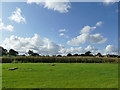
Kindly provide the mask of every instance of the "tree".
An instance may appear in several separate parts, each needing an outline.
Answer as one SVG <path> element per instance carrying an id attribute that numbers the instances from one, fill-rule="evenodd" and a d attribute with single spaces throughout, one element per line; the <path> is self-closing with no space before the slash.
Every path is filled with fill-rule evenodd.
<path id="1" fill-rule="evenodd" d="M 68 53 L 67 56 L 72 56 L 72 54 L 70 53 Z"/>
<path id="2" fill-rule="evenodd" d="M 12 49 L 9 50 L 9 55 L 12 55 L 17 56 L 18 54 L 18 52 Z"/>
<path id="3" fill-rule="evenodd" d="M 93 56 L 90 51 L 87 51 L 85 54 L 85 56 Z"/>
<path id="4" fill-rule="evenodd" d="M 7 55 L 7 49 L 4 49 L 4 48 L 0 46 L 0 55 L 1 53 L 0 57 L 2 55 Z"/>
<path id="5" fill-rule="evenodd" d="M 85 56 L 85 54 L 81 54 L 80 56 Z"/>
<path id="6" fill-rule="evenodd" d="M 34 53 L 30 56 L 39 56 L 39 54 L 38 53 Z"/>
<path id="7" fill-rule="evenodd" d="M 101 53 L 97 53 L 98 58 L 99 57 L 102 57 Z"/>
<path id="8" fill-rule="evenodd" d="M 73 56 L 80 56 L 78 54 L 74 54 Z"/>
<path id="9" fill-rule="evenodd" d="M 57 57 L 62 57 L 62 55 L 57 55 Z"/>
<path id="10" fill-rule="evenodd" d="M 29 56 L 39 56 L 39 54 L 37 53 L 32 52 L 34 51 L 29 50 L 28 52 Z"/>
<path id="11" fill-rule="evenodd" d="M 34 51 L 29 50 L 28 52 L 29 56 L 32 56 L 33 52 Z"/>

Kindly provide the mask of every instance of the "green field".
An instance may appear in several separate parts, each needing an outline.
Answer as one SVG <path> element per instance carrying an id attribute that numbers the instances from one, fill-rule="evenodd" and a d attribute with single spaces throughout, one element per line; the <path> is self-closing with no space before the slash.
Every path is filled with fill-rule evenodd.
<path id="1" fill-rule="evenodd" d="M 118 64 L 102 63 L 55 63 L 55 66 L 51 66 L 51 63 L 6 63 L 2 64 L 2 87 L 5 88 L 117 88 L 118 86 Z M 18 67 L 19 69 L 13 71 L 9 71 L 8 69 L 13 67 Z"/>

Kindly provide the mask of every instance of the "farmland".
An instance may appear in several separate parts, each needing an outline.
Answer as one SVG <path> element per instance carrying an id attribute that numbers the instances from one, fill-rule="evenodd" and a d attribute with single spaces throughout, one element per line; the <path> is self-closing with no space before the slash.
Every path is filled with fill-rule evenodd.
<path id="1" fill-rule="evenodd" d="M 2 66 L 2 87 L 5 88 L 117 88 L 118 86 L 118 64 L 116 63 L 54 63 L 54 66 L 50 65 L 53 63 L 3 63 Z M 9 71 L 8 69 L 13 67 L 18 67 L 18 69 L 17 70 Z"/>

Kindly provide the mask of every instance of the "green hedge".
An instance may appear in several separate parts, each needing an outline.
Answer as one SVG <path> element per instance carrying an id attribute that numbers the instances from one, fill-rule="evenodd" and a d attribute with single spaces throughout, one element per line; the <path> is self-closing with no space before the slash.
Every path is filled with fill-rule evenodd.
<path id="1" fill-rule="evenodd" d="M 118 63 L 118 58 L 104 58 L 100 57 L 102 58 L 94 57 L 39 57 L 25 56 L 21 56 L 17 57 L 3 57 L 2 59 L 2 63 Z"/>

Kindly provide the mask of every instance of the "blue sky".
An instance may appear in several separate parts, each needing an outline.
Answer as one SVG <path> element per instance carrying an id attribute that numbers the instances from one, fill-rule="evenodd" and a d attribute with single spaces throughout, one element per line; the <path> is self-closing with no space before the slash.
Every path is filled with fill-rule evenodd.
<path id="1" fill-rule="evenodd" d="M 60 44 L 64 46 L 64 49 L 68 49 L 72 47 L 75 48 L 80 48 L 78 47 L 86 48 L 90 45 L 92 47 L 97 48 L 102 51 L 103 50 L 109 45 L 111 45 L 111 47 L 117 48 L 118 42 L 118 11 L 117 13 L 118 4 L 116 3 L 108 5 L 104 5 L 103 3 L 95 3 L 91 2 L 86 3 L 78 2 L 71 2 L 70 5 L 71 8 L 67 8 L 68 12 L 62 12 L 62 13 L 58 10 L 54 10 L 46 8 L 44 8 L 44 5 L 40 5 L 33 3 L 29 4 L 24 2 L 25 3 L 20 2 L 22 3 L 3 3 L 2 6 L 2 22 L 6 25 L 12 25 L 14 28 L 12 32 L 5 30 L 3 30 L 2 37 L 4 42 L 6 38 L 10 38 L 11 36 L 12 35 L 23 38 L 27 38 L 27 37 L 31 38 L 34 37 L 34 34 L 38 34 L 40 39 L 48 38 L 52 43 L 53 41 L 56 45 Z M 94 35 L 98 33 L 105 39 L 106 38 L 107 40 L 102 43 L 91 43 L 91 41 L 87 41 L 86 39 L 85 43 L 79 43 L 79 45 L 73 45 L 67 44 L 68 41 L 72 42 L 72 39 L 76 38 L 76 37 L 81 35 L 81 30 L 87 25 L 91 27 L 96 27 L 96 29 L 91 31 L 89 35 Z M 15 11 L 19 8 L 21 11 L 21 16 L 25 18 L 26 22 L 25 23 L 23 22 L 18 23 L 13 20 L 11 20 L 7 17 L 9 17 L 13 14 L 11 13 Z M 99 26 L 96 26 L 97 22 L 101 22 L 103 23 Z M 58 31 L 62 29 L 66 30 L 64 31 L 66 32 L 60 32 Z M 65 35 L 61 35 L 60 37 L 60 33 L 62 33 Z M 19 52 L 19 49 L 18 48 L 14 48 L 14 49 L 18 49 Z M 38 51 L 37 51 L 38 53 L 40 52 Z M 70 51 L 71 53 L 73 52 L 71 51 Z M 11 48 L 13 47 L 8 47 Z M 113 51 L 108 51 L 111 52 Z"/>

